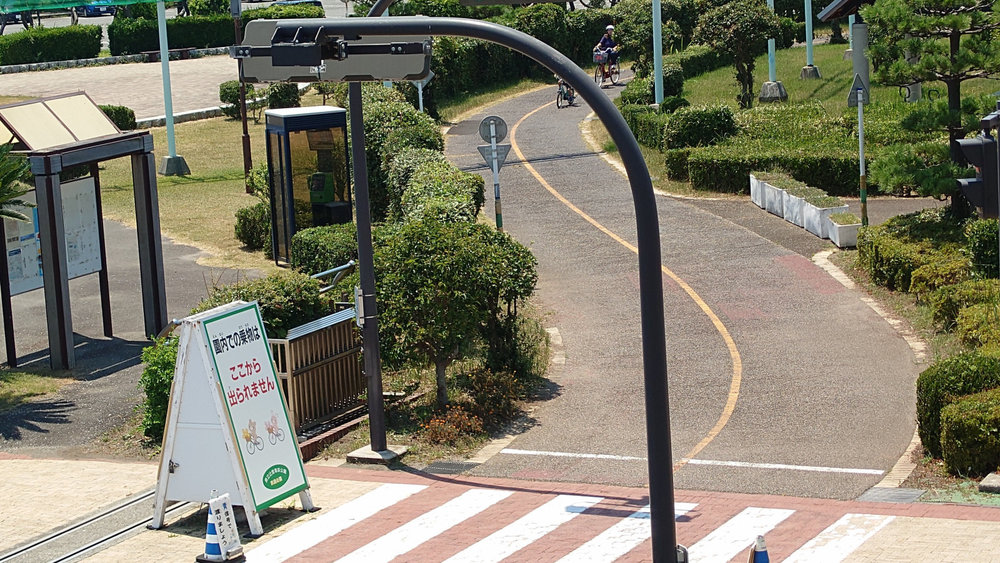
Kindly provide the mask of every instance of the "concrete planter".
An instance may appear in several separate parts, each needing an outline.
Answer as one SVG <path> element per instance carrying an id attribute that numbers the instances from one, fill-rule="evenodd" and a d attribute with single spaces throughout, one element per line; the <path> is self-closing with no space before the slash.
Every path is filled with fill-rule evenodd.
<path id="1" fill-rule="evenodd" d="M 771 213 L 780 217 L 783 217 L 783 198 L 784 190 L 773 186 L 765 182 L 760 182 L 762 187 L 764 188 L 766 210 Z"/>
<path id="2" fill-rule="evenodd" d="M 860 223 L 848 224 L 844 225 L 838 224 L 827 218 L 828 223 L 827 228 L 828 238 L 836 245 L 840 248 L 852 248 L 857 246 L 857 240 L 858 230 L 861 225 Z"/>
<path id="3" fill-rule="evenodd" d="M 803 221 L 803 227 L 808 231 L 821 238 L 828 238 L 827 228 L 830 223 L 829 216 L 834 213 L 843 212 L 847 212 L 850 208 L 846 205 L 828 208 L 820 208 L 813 205 L 808 202 L 804 202 L 802 211 Z"/>
<path id="4" fill-rule="evenodd" d="M 785 220 L 794 224 L 799 227 L 803 227 L 803 208 L 805 204 L 804 198 L 792 194 L 787 191 L 783 191 L 783 216 Z"/>
<path id="5" fill-rule="evenodd" d="M 749 174 L 749 180 L 751 200 L 754 204 L 763 209 L 766 207 L 766 200 L 763 186 L 761 181 L 756 178 L 753 174 Z"/>

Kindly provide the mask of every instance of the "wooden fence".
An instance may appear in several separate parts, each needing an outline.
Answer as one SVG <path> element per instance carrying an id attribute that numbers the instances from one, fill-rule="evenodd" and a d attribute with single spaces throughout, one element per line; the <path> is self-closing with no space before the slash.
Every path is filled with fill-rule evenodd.
<path id="1" fill-rule="evenodd" d="M 360 357 L 361 344 L 354 325 L 356 314 L 354 308 L 349 308 L 290 330 L 285 339 L 269 339 L 272 355 L 287 402 L 291 423 L 297 432 L 302 432 L 363 405 L 362 396 L 366 389 Z"/>

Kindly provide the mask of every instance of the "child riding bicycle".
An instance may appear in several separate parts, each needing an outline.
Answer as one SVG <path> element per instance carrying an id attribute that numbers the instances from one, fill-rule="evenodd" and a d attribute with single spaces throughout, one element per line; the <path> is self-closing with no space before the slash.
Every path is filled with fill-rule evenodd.
<path id="1" fill-rule="evenodd" d="M 598 64 L 599 69 L 603 78 L 610 78 L 610 74 L 605 64 L 617 64 L 619 55 L 617 42 L 613 40 L 614 25 L 607 25 L 605 34 L 601 38 L 599 42 L 594 48 L 595 60 Z"/>

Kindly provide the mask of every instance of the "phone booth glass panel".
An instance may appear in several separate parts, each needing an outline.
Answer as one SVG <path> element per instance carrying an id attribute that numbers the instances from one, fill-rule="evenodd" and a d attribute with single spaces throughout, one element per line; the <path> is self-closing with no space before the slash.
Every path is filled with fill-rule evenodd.
<path id="1" fill-rule="evenodd" d="M 303 108 L 289 108 L 266 111 L 267 150 L 270 173 L 269 181 L 272 205 L 272 245 L 276 263 L 290 263 L 292 236 L 299 230 L 311 227 L 352 222 L 353 216 L 349 180 L 345 109 L 325 106 Z"/>

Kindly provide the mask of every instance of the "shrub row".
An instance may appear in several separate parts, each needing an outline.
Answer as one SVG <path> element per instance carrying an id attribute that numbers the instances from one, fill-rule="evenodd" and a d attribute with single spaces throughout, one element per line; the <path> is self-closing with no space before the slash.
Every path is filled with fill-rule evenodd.
<path id="1" fill-rule="evenodd" d="M 118 128 L 123 131 L 128 131 L 136 129 L 136 123 L 135 112 L 130 108 L 125 106 L 111 105 L 99 105 L 99 107 Z"/>
<path id="2" fill-rule="evenodd" d="M 644 105 L 623 105 L 620 110 L 638 142 L 642 144 L 659 150 L 711 145 L 735 134 L 737 130 L 732 110 L 727 106 L 697 107 L 687 107 L 685 99 L 673 97 L 668 104 L 666 100 L 659 113 Z M 677 108 L 671 113 L 667 112 L 672 108 Z"/>
<path id="3" fill-rule="evenodd" d="M 234 45 L 235 35 L 232 18 L 227 14 L 216 14 L 212 15 L 195 15 L 166 20 L 169 48 L 204 48 Z M 139 18 L 116 17 L 108 27 L 109 49 L 112 55 L 125 55 L 157 50 L 159 46 L 157 20 L 143 17 Z M 250 21 L 257 19 L 309 18 L 324 17 L 325 13 L 321 7 L 306 5 L 304 6 L 278 6 L 244 11 L 241 20 L 244 26 Z"/>
<path id="4" fill-rule="evenodd" d="M 97 57 L 100 51 L 102 34 L 101 27 L 94 25 L 77 25 L 67 27 L 53 28 L 31 27 L 15 34 L 0 36 L 0 65 L 10 65 L 93 58 Z"/>
<path id="5" fill-rule="evenodd" d="M 749 190 L 746 179 L 751 171 L 781 168 L 795 178 L 804 181 L 833 195 L 853 195 L 854 191 L 844 188 L 856 184 L 857 174 L 857 160 L 848 152 L 830 151 L 820 148 L 810 149 L 805 147 L 789 148 L 777 147 L 755 151 L 736 145 L 735 141 L 731 144 L 723 144 L 710 148 L 696 148 L 672 151 L 665 155 L 669 177 L 673 179 L 690 181 L 694 189 L 732 193 L 745 193 Z"/>
<path id="6" fill-rule="evenodd" d="M 972 351 L 959 354 L 936 362 L 921 373 L 917 380 L 917 406 L 918 432 L 924 448 L 935 457 L 941 457 L 942 451 L 941 420 L 942 409 L 958 397 L 1000 387 L 1000 360 L 997 356 L 979 351 Z"/>
<path id="7" fill-rule="evenodd" d="M 992 389 L 961 398 L 943 408 L 940 414 L 941 436 L 941 452 L 947 470 L 954 474 L 972 476 L 981 476 L 997 470 L 1000 465 L 1000 389 Z"/>

